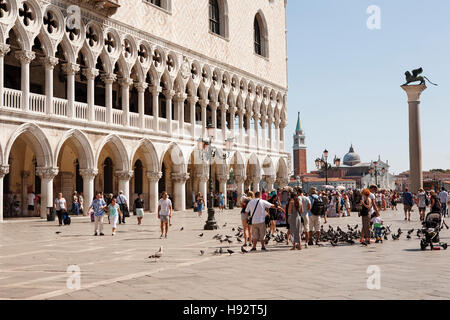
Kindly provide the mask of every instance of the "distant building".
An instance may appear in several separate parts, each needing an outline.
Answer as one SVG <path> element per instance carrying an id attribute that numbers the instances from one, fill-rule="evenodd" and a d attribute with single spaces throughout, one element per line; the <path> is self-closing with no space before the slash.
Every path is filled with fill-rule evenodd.
<path id="1" fill-rule="evenodd" d="M 295 133 L 293 137 L 294 139 L 293 151 L 294 161 L 294 178 L 301 176 L 307 173 L 307 164 L 306 151 L 307 149 L 305 139 L 305 135 L 301 126 L 300 113 L 299 111 L 298 115 L 298 119 Z"/>
<path id="2" fill-rule="evenodd" d="M 424 189 L 428 191 L 431 190 L 438 190 L 444 187 L 448 190 L 450 189 L 450 173 L 435 172 L 427 171 L 423 171 L 423 183 Z M 396 190 L 400 191 L 404 191 L 406 188 L 410 189 L 410 171 L 405 171 L 396 176 L 395 175 L 395 180 Z M 412 192 L 416 192 L 418 190 L 411 190 Z"/>

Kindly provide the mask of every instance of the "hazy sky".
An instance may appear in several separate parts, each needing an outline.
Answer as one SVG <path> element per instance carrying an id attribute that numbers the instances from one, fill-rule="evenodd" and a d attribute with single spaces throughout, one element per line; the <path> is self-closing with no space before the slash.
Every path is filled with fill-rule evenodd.
<path id="1" fill-rule="evenodd" d="M 295 129 L 297 114 L 300 110 L 307 143 L 308 170 L 314 169 L 314 161 L 326 147 L 333 159 L 335 153 L 342 158 L 352 142 L 362 161 L 368 162 L 381 156 L 382 160 L 388 159 L 394 174 L 409 169 L 408 108 L 406 94 L 400 87 L 405 81 L 404 71 L 424 67 L 424 74 L 440 86 L 429 86 L 422 96 L 421 112 L 423 163 L 424 170 L 450 167 L 450 0 L 371 0 L 317 0 L 313 1 L 289 0 L 288 5 L 288 33 L 289 89 L 288 99 L 289 125 L 286 131 L 287 149 L 292 150 L 292 136 Z M 370 15 L 365 12 L 370 5 L 377 5 L 381 10 L 381 30 L 369 30 L 366 23 Z"/>

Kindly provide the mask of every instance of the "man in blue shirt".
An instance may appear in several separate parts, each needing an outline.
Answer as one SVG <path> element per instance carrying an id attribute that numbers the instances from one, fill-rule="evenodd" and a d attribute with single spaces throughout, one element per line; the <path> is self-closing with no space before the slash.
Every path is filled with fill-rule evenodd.
<path id="1" fill-rule="evenodd" d="M 406 220 L 410 221 L 411 211 L 413 204 L 413 196 L 411 192 L 410 193 L 407 187 L 405 190 L 405 191 L 402 196 L 403 200 L 404 209 L 405 215 L 405 222 Z"/>
<path id="2" fill-rule="evenodd" d="M 89 208 L 93 208 L 94 212 L 95 220 L 95 232 L 94 236 L 97 236 L 100 231 L 100 236 L 104 236 L 103 231 L 103 218 L 105 213 L 104 210 L 107 206 L 106 203 L 102 197 L 102 193 L 97 193 L 96 197 L 93 201 Z"/>

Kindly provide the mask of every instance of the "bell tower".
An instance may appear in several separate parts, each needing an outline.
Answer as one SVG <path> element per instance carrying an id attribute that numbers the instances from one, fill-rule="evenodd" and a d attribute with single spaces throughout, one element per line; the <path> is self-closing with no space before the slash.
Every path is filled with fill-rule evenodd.
<path id="1" fill-rule="evenodd" d="M 305 136 L 302 127 L 301 128 L 300 112 L 298 112 L 298 119 L 295 133 L 293 137 L 294 139 L 293 151 L 294 159 L 294 175 L 299 176 L 303 175 L 307 173 L 307 166 L 306 149 L 307 149 L 305 141 Z"/>

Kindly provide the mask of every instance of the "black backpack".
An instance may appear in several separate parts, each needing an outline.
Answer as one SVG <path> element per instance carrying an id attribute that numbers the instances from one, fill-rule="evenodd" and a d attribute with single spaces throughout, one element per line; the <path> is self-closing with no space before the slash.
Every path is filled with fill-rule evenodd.
<path id="1" fill-rule="evenodd" d="M 318 198 L 313 197 L 314 201 L 311 210 L 311 212 L 313 215 L 320 216 L 324 215 L 326 210 L 325 205 L 321 197 L 316 197 Z"/>
<path id="2" fill-rule="evenodd" d="M 63 222 L 65 226 L 66 225 L 70 225 L 71 223 L 71 219 L 69 215 L 67 214 L 64 218 Z"/>

